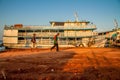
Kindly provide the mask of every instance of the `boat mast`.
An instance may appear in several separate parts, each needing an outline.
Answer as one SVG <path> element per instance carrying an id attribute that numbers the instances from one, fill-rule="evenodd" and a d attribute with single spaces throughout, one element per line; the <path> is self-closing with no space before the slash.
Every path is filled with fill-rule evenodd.
<path id="1" fill-rule="evenodd" d="M 76 11 L 74 17 L 75 15 L 75 21 L 79 22 L 78 21 L 78 15 Z"/>
<path id="2" fill-rule="evenodd" d="M 118 28 L 118 24 L 116 19 L 114 19 L 114 25 L 116 31 Z"/>

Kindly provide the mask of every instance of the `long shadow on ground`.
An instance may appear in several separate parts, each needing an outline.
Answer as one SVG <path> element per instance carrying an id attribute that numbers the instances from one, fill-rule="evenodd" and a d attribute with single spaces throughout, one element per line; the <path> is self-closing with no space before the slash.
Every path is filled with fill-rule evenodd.
<path id="1" fill-rule="evenodd" d="M 51 52 L 46 52 L 38 54 L 35 54 L 27 56 L 23 56 L 11 57 L 13 58 L 8 57 L 3 59 L 1 59 L 0 64 L 0 80 L 6 80 L 4 79 L 9 80 L 43 80 L 43 79 L 47 80 L 47 78 L 51 78 L 53 77 L 51 76 L 58 77 L 62 77 L 58 75 L 61 74 L 63 74 L 62 70 L 64 65 L 66 64 L 68 60 L 72 58 L 75 53 L 72 51 L 71 51 L 53 52 L 55 51 Z M 50 75 L 51 77 L 49 77 Z"/>

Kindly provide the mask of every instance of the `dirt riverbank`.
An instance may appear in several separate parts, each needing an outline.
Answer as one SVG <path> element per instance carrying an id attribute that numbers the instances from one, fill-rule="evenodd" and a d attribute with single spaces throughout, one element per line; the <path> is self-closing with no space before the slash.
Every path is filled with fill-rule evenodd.
<path id="1" fill-rule="evenodd" d="M 3 52 L 0 53 L 0 80 L 120 80 L 120 49 L 118 48 L 70 48 L 66 49 L 60 49 L 60 51 L 58 52 L 54 51 L 56 50 L 51 51 L 48 49 L 32 49 L 34 50 L 28 49 L 10 50 Z"/>

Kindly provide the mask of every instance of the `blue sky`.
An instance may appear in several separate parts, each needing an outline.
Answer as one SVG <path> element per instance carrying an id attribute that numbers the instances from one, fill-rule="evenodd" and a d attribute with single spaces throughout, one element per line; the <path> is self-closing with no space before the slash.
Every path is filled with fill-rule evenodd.
<path id="1" fill-rule="evenodd" d="M 25 25 L 50 25 L 49 22 L 50 21 L 65 21 L 69 20 L 74 21 L 75 19 L 74 14 L 76 11 L 79 17 L 79 20 L 87 20 L 93 22 L 97 27 L 97 31 L 103 31 L 110 30 L 114 28 L 114 24 L 113 20 L 116 19 L 118 23 L 119 26 L 120 22 L 120 0 L 0 0 L 0 39 L 2 39 L 3 29 L 5 24 L 7 25 L 11 25 L 19 23 L 21 23 Z"/>

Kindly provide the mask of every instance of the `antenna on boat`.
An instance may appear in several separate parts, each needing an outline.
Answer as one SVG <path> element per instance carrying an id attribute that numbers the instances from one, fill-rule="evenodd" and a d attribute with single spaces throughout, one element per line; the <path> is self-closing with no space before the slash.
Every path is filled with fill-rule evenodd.
<path id="1" fill-rule="evenodd" d="M 118 24 L 116 19 L 114 19 L 114 26 L 117 31 L 118 28 Z"/>
<path id="2" fill-rule="evenodd" d="M 74 17 L 75 15 L 75 21 L 79 22 L 78 21 L 78 15 L 76 11 Z"/>

